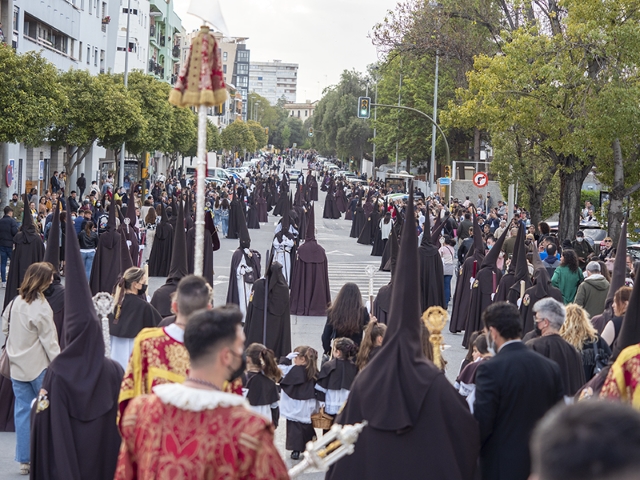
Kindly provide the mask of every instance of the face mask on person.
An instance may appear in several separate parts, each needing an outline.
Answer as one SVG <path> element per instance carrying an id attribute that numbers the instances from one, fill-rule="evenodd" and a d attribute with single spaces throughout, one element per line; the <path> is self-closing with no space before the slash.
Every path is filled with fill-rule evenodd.
<path id="1" fill-rule="evenodd" d="M 241 376 L 244 372 L 246 368 L 246 355 L 244 352 L 242 355 L 238 355 L 237 353 L 232 351 L 231 353 L 235 356 L 239 356 L 241 359 L 241 363 L 239 367 L 231 372 L 230 376 L 228 379 L 229 382 L 232 382 Z"/>
<path id="2" fill-rule="evenodd" d="M 487 345 L 487 349 L 489 353 L 493 356 L 497 355 L 496 354 L 495 347 L 495 343 L 492 338 L 491 335 L 490 331 L 486 333 Z"/>
<path id="3" fill-rule="evenodd" d="M 577 237 L 576 240 L 578 243 L 582 243 L 584 239 L 583 237 Z"/>
<path id="4" fill-rule="evenodd" d="M 487 249 L 490 250 L 492 249 L 493 245 L 494 244 L 487 244 Z"/>
<path id="5" fill-rule="evenodd" d="M 145 284 L 138 290 L 138 292 L 140 295 L 146 293 L 148 286 L 149 285 Z"/>
<path id="6" fill-rule="evenodd" d="M 538 337 L 541 336 L 542 336 L 542 332 L 539 326 L 539 322 L 535 322 L 534 327 L 535 332 Z"/>

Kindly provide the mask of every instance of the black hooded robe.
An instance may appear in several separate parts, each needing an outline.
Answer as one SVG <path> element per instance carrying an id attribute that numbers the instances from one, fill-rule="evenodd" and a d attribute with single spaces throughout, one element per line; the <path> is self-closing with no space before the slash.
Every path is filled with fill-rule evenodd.
<path id="1" fill-rule="evenodd" d="M 366 367 L 357 375 L 343 409 L 336 417 L 337 424 L 355 424 L 367 420 L 368 424 L 359 435 L 353 454 L 342 458 L 332 466 L 326 476 L 327 480 L 363 479 L 374 480 L 429 478 L 441 480 L 470 480 L 474 478 L 480 446 L 479 426 L 471 414 L 465 401 L 456 391 L 438 368 L 425 358 L 420 339 L 421 335 L 417 243 L 415 235 L 410 235 L 416 228 L 412 193 L 410 193 L 406 219 L 406 228 L 401 237 L 400 250 L 396 266 L 401 273 L 394 282 L 394 290 L 387 332 L 382 346 Z"/>
<path id="2" fill-rule="evenodd" d="M 427 217 L 425 223 L 425 230 L 423 234 L 421 244 L 418 249 L 420 288 L 421 311 L 423 312 L 432 306 L 439 306 L 446 309 L 444 298 L 444 284 L 443 263 L 437 247 L 431 243 L 430 221 L 427 212 Z"/>
<path id="3" fill-rule="evenodd" d="M 43 261 L 51 263 L 54 268 L 54 280 L 44 293 L 45 297 L 53 312 L 53 318 L 56 328 L 58 336 L 58 341 L 61 349 L 64 349 L 64 337 L 62 336 L 64 317 L 64 287 L 61 283 L 61 279 L 59 274 L 60 256 L 61 252 L 60 241 L 60 208 L 55 208 L 51 227 L 49 233 L 49 239 L 45 251 Z"/>
<path id="4" fill-rule="evenodd" d="M 31 479 L 110 480 L 114 477 L 121 440 L 116 423 L 120 386 L 124 372 L 117 363 L 105 357 L 105 349 L 101 324 L 93 308 L 87 309 L 87 304 L 92 302 L 76 236 L 72 234 L 67 240 L 66 253 L 67 287 L 65 293 L 66 307 L 63 333 L 67 346 L 51 363 L 43 380 L 41 391 L 32 409 L 31 450 Z M 67 226 L 70 231 L 74 230 L 72 220 L 68 215 Z"/>
<path id="5" fill-rule="evenodd" d="M 266 342 L 263 337 L 264 329 L 264 292 L 265 278 L 258 279 L 253 285 L 251 300 L 248 307 L 244 328 L 246 339 L 246 347 L 252 343 L 259 343 L 274 351 L 276 359 L 286 355 L 292 351 L 291 338 L 290 303 L 289 288 L 282 272 L 282 266 L 278 263 L 273 263 L 269 275 L 269 289 L 268 296 Z"/>
<path id="6" fill-rule="evenodd" d="M 546 268 L 544 266 L 536 268 L 534 272 L 534 285 L 526 290 L 520 308 L 521 317 L 523 322 L 523 330 L 522 337 L 534 329 L 533 319 L 534 315 L 533 308 L 536 303 L 541 299 L 549 297 L 553 298 L 563 304 L 563 298 L 560 290 L 552 286 Z"/>
<path id="7" fill-rule="evenodd" d="M 358 204 L 355 210 L 352 221 L 352 227 L 350 233 L 350 238 L 358 238 L 360 234 L 366 223 L 365 215 L 364 210 L 362 204 Z"/>
<path id="8" fill-rule="evenodd" d="M 171 261 L 174 231 L 174 227 L 170 224 L 163 206 L 162 206 L 162 218 L 160 223 L 156 227 L 153 244 L 149 258 L 148 269 L 149 276 L 153 276 L 166 277 L 169 272 Z"/>
<path id="9" fill-rule="evenodd" d="M 323 218 L 330 219 L 338 219 L 342 216 L 338 207 L 335 195 L 336 188 L 332 181 L 326 195 L 323 213 Z"/>

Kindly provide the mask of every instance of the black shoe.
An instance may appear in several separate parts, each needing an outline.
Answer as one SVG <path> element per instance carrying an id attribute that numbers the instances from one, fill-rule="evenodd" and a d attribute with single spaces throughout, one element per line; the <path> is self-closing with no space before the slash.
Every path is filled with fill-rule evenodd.
<path id="1" fill-rule="evenodd" d="M 298 451 L 292 451 L 291 455 L 291 459 L 295 460 L 299 460 L 300 456 L 300 452 Z"/>

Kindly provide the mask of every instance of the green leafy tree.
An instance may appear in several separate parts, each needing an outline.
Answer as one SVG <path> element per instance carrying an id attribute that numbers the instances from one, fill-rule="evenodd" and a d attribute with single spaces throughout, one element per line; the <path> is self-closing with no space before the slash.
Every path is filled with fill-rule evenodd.
<path id="1" fill-rule="evenodd" d="M 207 127 L 207 152 L 216 152 L 222 149 L 221 135 L 220 134 L 217 127 L 211 122 L 208 122 Z"/>
<path id="2" fill-rule="evenodd" d="M 78 165 L 80 165 L 95 143 L 109 148 L 114 139 L 124 139 L 128 134 L 137 130 L 136 124 L 141 120 L 139 105 L 129 95 L 127 91 L 114 75 L 106 74 L 93 76 L 84 70 L 71 70 L 59 76 L 59 88 L 66 98 L 66 102 L 49 134 L 49 141 L 56 146 L 63 147 L 66 152 L 64 163 L 65 170 L 70 176 Z"/>
<path id="3" fill-rule="evenodd" d="M 265 128 L 259 123 L 250 119 L 246 123 L 253 135 L 256 141 L 258 148 L 264 147 L 268 141 L 268 137 L 265 132 Z"/>
<path id="4" fill-rule="evenodd" d="M 231 152 L 239 152 L 244 151 L 253 152 L 257 147 L 256 141 L 251 131 L 245 122 L 238 120 L 224 128 L 220 136 L 222 147 Z"/>
<path id="5" fill-rule="evenodd" d="M 290 145 L 291 130 L 288 124 L 285 123 L 281 136 L 282 138 L 282 147 L 285 148 L 289 148 L 291 144 Z"/>
<path id="6" fill-rule="evenodd" d="M 173 117 L 172 108 L 167 100 L 171 87 L 166 83 L 158 80 L 154 77 L 135 70 L 128 76 L 128 89 L 130 93 L 140 106 L 144 121 L 141 122 L 138 134 L 128 142 L 126 147 L 129 152 L 140 158 L 144 153 L 157 151 L 166 152 L 170 146 L 171 125 Z"/>
<path id="7" fill-rule="evenodd" d="M 0 112 L 0 142 L 17 143 L 23 143 L 29 145 L 38 145 L 46 139 L 47 132 L 56 119 L 60 109 L 64 106 L 66 100 L 58 82 L 58 73 L 55 67 L 43 58 L 39 53 L 31 52 L 19 55 L 8 45 L 1 43 L 0 48 Z"/>
<path id="8" fill-rule="evenodd" d="M 171 106 L 172 116 L 170 136 L 168 146 L 166 153 L 171 157 L 171 162 L 172 166 L 176 164 L 179 156 L 186 156 L 197 143 L 197 115 L 189 108 L 180 108 Z"/>

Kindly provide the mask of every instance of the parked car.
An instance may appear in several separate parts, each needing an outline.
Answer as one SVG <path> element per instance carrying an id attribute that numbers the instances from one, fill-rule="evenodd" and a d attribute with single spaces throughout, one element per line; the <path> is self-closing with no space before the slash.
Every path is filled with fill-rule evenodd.
<path id="1" fill-rule="evenodd" d="M 287 173 L 289 173 L 290 181 L 297 181 L 298 179 L 302 174 L 301 170 L 296 169 L 292 169 Z"/>

